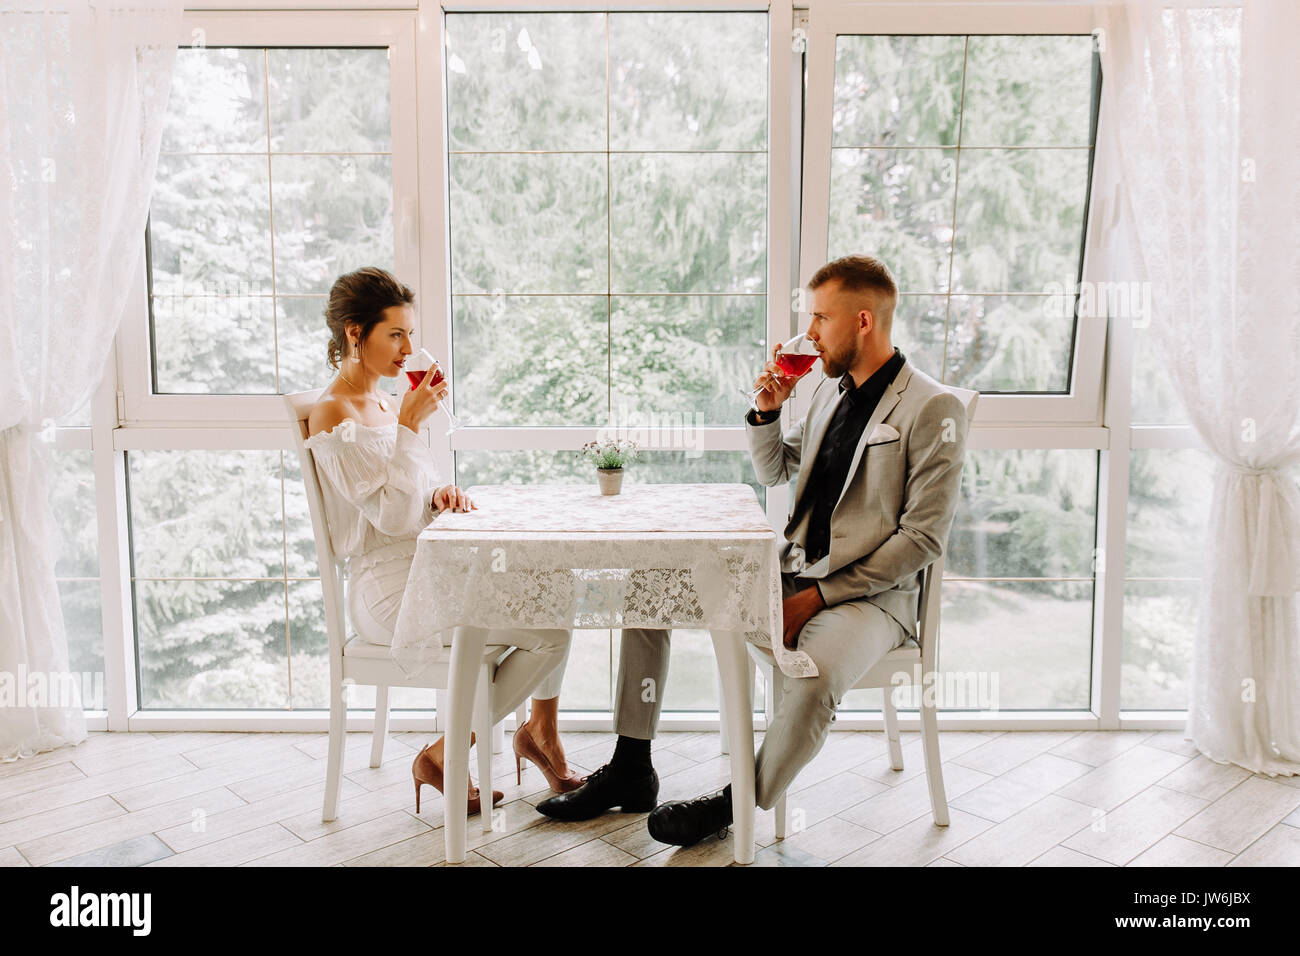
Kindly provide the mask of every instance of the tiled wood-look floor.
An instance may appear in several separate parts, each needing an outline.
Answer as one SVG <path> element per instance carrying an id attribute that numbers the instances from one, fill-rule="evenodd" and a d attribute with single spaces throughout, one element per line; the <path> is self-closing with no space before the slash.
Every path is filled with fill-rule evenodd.
<path id="1" fill-rule="evenodd" d="M 1053 866 L 1300 865 L 1300 777 L 1267 778 L 1205 759 L 1176 732 L 956 732 L 940 734 L 951 820 L 946 829 L 933 826 L 918 733 L 903 733 L 904 771 L 891 771 L 882 733 L 835 733 L 790 793 L 792 833 L 777 842 L 771 812 L 757 812 L 758 865 Z M 443 799 L 425 786 L 421 814 L 415 815 L 410 762 L 428 734 L 391 735 L 381 769 L 368 768 L 369 734 L 349 734 L 338 820 L 324 825 L 320 819 L 327 740 L 325 734 L 96 733 L 79 746 L 0 766 L 0 865 L 435 865 L 443 863 Z M 499 829 L 484 835 L 477 816 L 470 819 L 468 863 L 475 865 L 728 865 L 733 841 L 711 838 L 685 851 L 654 842 L 646 833 L 645 814 L 610 813 L 582 824 L 552 823 L 533 809 L 550 791 L 535 767 L 516 786 L 509 746 L 494 762 L 497 787 L 506 793 Z M 663 800 L 693 797 L 721 787 L 729 777 L 716 733 L 662 733 L 654 749 Z M 595 769 L 612 753 L 612 733 L 565 734 L 570 762 L 583 770 Z"/>

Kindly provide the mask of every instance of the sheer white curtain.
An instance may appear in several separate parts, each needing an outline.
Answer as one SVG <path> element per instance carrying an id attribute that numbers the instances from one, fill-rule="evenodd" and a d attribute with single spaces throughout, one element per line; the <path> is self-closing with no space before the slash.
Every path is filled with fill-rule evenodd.
<path id="1" fill-rule="evenodd" d="M 52 422 L 78 409 L 100 380 L 130 287 L 142 270 L 143 236 L 176 49 L 181 40 L 182 0 L 57 0 L 6 0 L 0 18 L 3 82 L 0 86 L 0 224 L 0 440 L 0 697 L 0 759 L 8 760 L 83 740 L 86 724 L 75 691 L 81 682 L 68 674 L 67 644 L 54 573 L 56 555 L 46 491 Z"/>
<path id="2" fill-rule="evenodd" d="M 1213 506 L 1209 517 L 1199 618 L 1192 663 L 1187 736 L 1209 758 L 1269 775 L 1300 774 L 1300 632 L 1297 628 L 1296 592 L 1300 582 L 1300 492 L 1286 470 L 1300 460 L 1300 112 L 1296 105 L 1300 68 L 1293 44 L 1300 33 L 1300 5 L 1291 0 L 1144 2 L 1119 3 L 1105 12 L 1103 106 L 1116 125 L 1122 197 L 1119 243 L 1129 252 L 1128 275 L 1152 283 L 1150 329 L 1134 329 L 1135 347 L 1159 347 L 1191 423 L 1215 460 Z"/>

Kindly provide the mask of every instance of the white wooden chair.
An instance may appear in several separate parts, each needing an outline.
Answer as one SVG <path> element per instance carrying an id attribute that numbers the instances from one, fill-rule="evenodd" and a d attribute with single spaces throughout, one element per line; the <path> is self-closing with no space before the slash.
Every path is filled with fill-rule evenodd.
<path id="1" fill-rule="evenodd" d="M 307 420 L 322 391 L 318 389 L 283 395 L 294 437 L 307 497 L 321 575 L 329 649 L 330 691 L 329 742 L 322 821 L 328 822 L 336 819 L 347 720 L 346 689 L 347 685 L 368 685 L 377 688 L 370 760 L 370 768 L 380 767 L 388 728 L 390 687 L 419 687 L 445 690 L 449 685 L 449 663 L 432 664 L 416 679 L 409 678 L 391 656 L 389 647 L 372 644 L 346 632 L 346 559 L 336 558 L 328 531 L 321 488 L 311 451 L 303 444 L 308 436 Z M 492 751 L 500 748 L 500 724 L 495 735 L 490 723 L 492 686 L 500 651 L 489 651 L 481 666 L 472 726 L 478 742 L 479 789 L 490 809 Z M 485 832 L 491 831 L 491 810 L 481 813 Z M 523 707 L 516 714 L 522 724 Z"/>
<path id="2" fill-rule="evenodd" d="M 895 687 L 922 686 L 927 674 L 935 674 L 937 668 L 942 581 L 945 559 L 943 554 L 922 571 L 918 600 L 918 631 L 920 642 L 909 636 L 901 646 L 891 650 L 854 685 L 853 689 L 881 688 L 883 700 L 882 708 L 892 770 L 904 769 L 897 717 L 892 692 Z M 922 741 L 933 816 L 936 826 L 949 826 L 949 815 L 942 775 L 937 726 L 937 708 L 934 694 L 921 693 L 919 711 L 922 728 Z M 764 670 L 766 693 L 765 710 L 769 726 L 781 703 L 782 682 L 775 674 L 775 663 L 770 651 L 747 643 L 752 661 Z M 964 402 L 968 430 L 980 395 L 977 391 L 948 387 Z M 787 796 L 783 793 L 774 807 L 777 838 L 785 838 L 787 824 Z M 899 673 L 907 676 L 906 682 L 894 680 Z"/>

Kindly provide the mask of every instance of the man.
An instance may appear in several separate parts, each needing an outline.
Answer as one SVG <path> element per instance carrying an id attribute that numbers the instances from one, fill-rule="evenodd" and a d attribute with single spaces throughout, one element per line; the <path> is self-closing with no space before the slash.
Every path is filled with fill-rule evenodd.
<path id="1" fill-rule="evenodd" d="M 757 476 L 766 487 L 792 480 L 796 485 L 782 553 L 783 643 L 806 652 L 818 666 L 818 677 L 783 678 L 783 702 L 756 757 L 756 803 L 768 810 L 822 746 L 843 694 L 887 652 L 915 634 L 919 572 L 942 553 L 958 497 L 966 428 L 964 405 L 953 393 L 907 363 L 889 339 L 898 288 L 885 264 L 868 256 L 850 256 L 828 263 L 811 278 L 812 320 L 807 335 L 817 346 L 827 378 L 817 386 L 808 415 L 782 436 L 779 410 L 795 385 L 770 361 L 754 386 L 764 388 L 746 419 L 751 455 Z M 587 819 L 615 806 L 643 812 L 655 803 L 659 786 L 649 756 L 667 666 L 669 631 L 625 629 L 614 724 L 619 735 L 613 760 L 590 776 L 582 788 L 541 802 L 537 810 L 559 819 Z M 655 807 L 647 822 L 652 838 L 684 847 L 731 825 L 730 786 L 715 795 Z M 640 693 L 644 677 L 653 678 L 651 700 Z"/>

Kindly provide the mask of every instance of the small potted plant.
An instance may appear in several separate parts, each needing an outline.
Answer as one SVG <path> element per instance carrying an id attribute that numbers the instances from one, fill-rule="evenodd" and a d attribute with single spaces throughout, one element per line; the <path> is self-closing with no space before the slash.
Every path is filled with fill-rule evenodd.
<path id="1" fill-rule="evenodd" d="M 583 448 L 584 457 L 596 466 L 601 495 L 615 495 L 620 492 L 623 475 L 623 466 L 637 456 L 637 442 L 620 438 L 619 440 L 599 440 L 586 443 Z"/>

